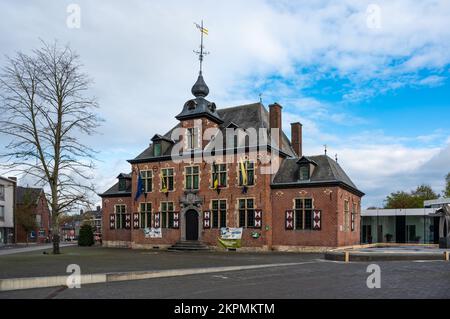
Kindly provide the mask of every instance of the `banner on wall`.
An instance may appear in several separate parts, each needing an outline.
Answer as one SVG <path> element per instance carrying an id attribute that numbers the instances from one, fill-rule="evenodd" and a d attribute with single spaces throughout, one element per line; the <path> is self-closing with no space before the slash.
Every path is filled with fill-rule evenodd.
<path id="1" fill-rule="evenodd" d="M 242 236 L 243 228 L 236 228 L 224 227 L 220 229 L 220 238 L 219 236 L 218 241 L 224 248 L 228 249 L 232 249 L 239 248 L 241 247 L 241 240 Z"/>
<path id="2" fill-rule="evenodd" d="M 238 228 L 222 227 L 220 230 L 220 237 L 221 239 L 230 240 L 235 240 L 240 239 L 242 238 L 243 228 Z"/>
<path id="3" fill-rule="evenodd" d="M 162 238 L 162 233 L 161 228 L 152 228 L 154 227 L 148 228 L 144 228 L 144 232 L 145 238 Z"/>

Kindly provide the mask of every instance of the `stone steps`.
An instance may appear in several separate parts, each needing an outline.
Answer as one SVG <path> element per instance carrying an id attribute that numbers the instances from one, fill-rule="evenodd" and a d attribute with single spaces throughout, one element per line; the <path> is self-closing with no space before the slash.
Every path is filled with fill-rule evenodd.
<path id="1" fill-rule="evenodd" d="M 169 251 L 204 251 L 209 250 L 209 248 L 201 242 L 199 241 L 180 241 L 168 248 Z"/>

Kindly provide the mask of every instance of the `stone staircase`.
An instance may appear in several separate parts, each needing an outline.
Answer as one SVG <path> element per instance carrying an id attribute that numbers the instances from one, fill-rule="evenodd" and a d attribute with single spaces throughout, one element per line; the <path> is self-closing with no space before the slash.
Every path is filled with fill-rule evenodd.
<path id="1" fill-rule="evenodd" d="M 168 248 L 169 251 L 205 251 L 210 250 L 206 245 L 199 241 L 180 241 Z"/>

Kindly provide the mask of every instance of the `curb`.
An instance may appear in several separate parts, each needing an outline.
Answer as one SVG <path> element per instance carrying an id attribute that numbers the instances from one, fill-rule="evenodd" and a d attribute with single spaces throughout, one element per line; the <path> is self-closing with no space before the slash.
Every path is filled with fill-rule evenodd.
<path id="1" fill-rule="evenodd" d="M 268 264 L 256 265 L 201 268 L 177 269 L 169 270 L 147 271 L 120 272 L 108 273 L 90 274 L 80 275 L 81 285 L 86 284 L 113 282 L 138 280 L 147 279 L 202 274 L 222 272 L 276 267 L 302 265 L 316 262 L 301 262 L 297 263 L 290 263 Z M 0 279 L 0 291 L 20 290 L 38 288 L 44 288 L 62 286 L 67 286 L 67 279 L 71 274 L 64 276 L 30 277 L 26 278 L 16 278 Z"/>

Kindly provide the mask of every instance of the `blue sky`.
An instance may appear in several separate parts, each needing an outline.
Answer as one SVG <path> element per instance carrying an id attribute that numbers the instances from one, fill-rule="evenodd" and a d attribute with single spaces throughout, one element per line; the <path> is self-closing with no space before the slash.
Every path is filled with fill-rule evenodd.
<path id="1" fill-rule="evenodd" d="M 192 23 L 203 19 L 210 32 L 204 43 L 211 54 L 205 58 L 204 75 L 210 90 L 209 98 L 220 108 L 258 101 L 261 92 L 265 106 L 276 101 L 283 106 L 283 128 L 289 136 L 289 122 L 301 121 L 304 125 L 304 154 L 323 154 L 323 145 L 327 143 L 330 157 L 338 154 L 339 161 L 358 187 L 366 193 L 362 206 L 382 205 L 384 196 L 396 190 L 410 190 L 422 183 L 431 184 L 438 192 L 444 188 L 444 177 L 450 170 L 450 18 L 450 2 L 401 0 L 391 1 L 265 1 L 261 0 L 237 1 L 136 1 L 60 1 L 36 0 L 32 1 L 1 1 L 0 6 L 0 65 L 4 64 L 4 55 L 12 55 L 17 51 L 28 52 L 39 45 L 39 38 L 69 43 L 81 56 L 85 69 L 95 81 L 91 93 L 99 98 L 101 116 L 105 119 L 98 136 L 86 138 L 87 143 L 100 151 L 98 167 L 95 172 L 97 188 L 101 192 L 114 183 L 119 172 L 129 172 L 128 160 L 141 152 L 155 133 L 164 133 L 177 122 L 174 118 L 190 95 L 190 89 L 196 78 L 198 63 L 192 50 L 198 48 L 198 32 Z M 81 12 L 81 28 L 67 28 L 67 7 L 71 2 L 79 5 Z M 0 136 L 0 144 L 5 146 L 6 139 Z M 22 178 L 21 184 L 33 182 Z"/>

